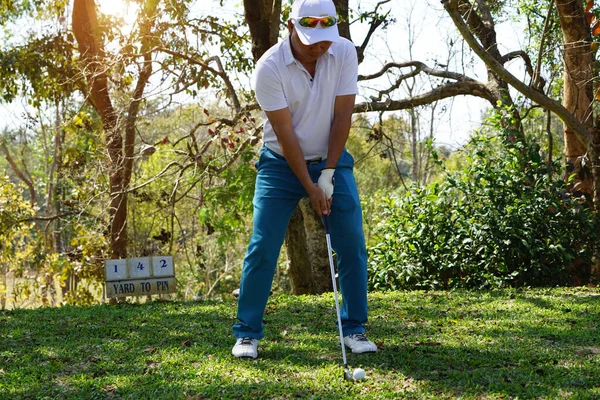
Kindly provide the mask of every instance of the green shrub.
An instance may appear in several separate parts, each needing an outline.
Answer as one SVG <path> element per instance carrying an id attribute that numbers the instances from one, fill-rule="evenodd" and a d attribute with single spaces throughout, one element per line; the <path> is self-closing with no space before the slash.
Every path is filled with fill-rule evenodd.
<path id="1" fill-rule="evenodd" d="M 369 249 L 369 285 L 372 290 L 408 288 L 485 288 L 511 286 L 538 286 L 575 284 L 583 282 L 573 279 L 588 279 L 593 246 L 599 237 L 594 222 L 593 214 L 584 201 L 568 195 L 557 164 L 549 166 L 540 156 L 539 146 L 535 143 L 511 142 L 510 131 L 503 131 L 497 136 L 479 134 L 466 146 L 467 162 L 462 170 L 451 173 L 446 171 L 444 181 L 410 191 L 403 197 L 390 197 L 385 200 L 385 208 L 377 223 Z"/>

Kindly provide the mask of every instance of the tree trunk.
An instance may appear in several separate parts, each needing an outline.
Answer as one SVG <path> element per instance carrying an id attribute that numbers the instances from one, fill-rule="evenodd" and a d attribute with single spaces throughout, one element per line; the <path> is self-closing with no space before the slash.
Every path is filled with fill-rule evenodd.
<path id="1" fill-rule="evenodd" d="M 591 41 L 591 31 L 583 9 L 583 3 L 569 0 L 555 0 L 558 12 L 563 38 L 564 81 L 563 96 L 563 104 L 589 131 L 593 133 L 594 139 L 589 148 L 564 124 L 564 131 L 566 172 L 565 177 L 567 181 L 573 173 L 576 179 L 570 180 L 570 191 L 577 196 L 584 196 L 591 206 L 594 206 L 597 219 L 600 212 L 599 196 L 600 186 L 600 174 L 598 170 L 598 146 L 600 142 L 600 133 L 594 126 L 592 105 L 593 101 L 593 81 L 595 77 L 593 69 L 594 56 L 590 47 Z M 595 263 L 591 269 L 591 281 L 600 281 L 600 257 L 597 253 Z M 574 278 L 576 274 L 585 275 L 585 271 L 573 270 Z"/>
<path id="2" fill-rule="evenodd" d="M 348 0 L 333 0 L 337 10 L 339 18 L 338 28 L 340 36 L 352 41 L 350 33 L 349 14 Z"/>
<path id="3" fill-rule="evenodd" d="M 292 294 L 319 294 L 333 290 L 330 274 L 330 269 L 324 230 L 321 222 L 314 212 L 307 197 L 300 201 L 293 214 L 286 235 L 286 245 L 288 257 L 290 264 L 288 273 Z"/>
<path id="4" fill-rule="evenodd" d="M 593 131 L 592 103 L 593 99 L 593 66 L 594 58 L 590 48 L 591 38 L 590 28 L 585 16 L 582 3 L 570 0 L 555 0 L 558 12 L 563 38 L 564 83 L 563 94 L 563 105 L 576 116 L 589 131 Z M 573 173 L 577 178 L 571 182 L 571 191 L 576 195 L 585 196 L 591 204 L 593 189 L 592 174 L 584 159 L 588 149 L 568 127 L 564 124 L 565 158 L 567 169 L 565 180 Z"/>
<path id="5" fill-rule="evenodd" d="M 117 259 L 126 257 L 127 236 L 126 221 L 127 197 L 123 190 L 123 139 L 120 130 L 117 115 L 113 107 L 109 94 L 107 74 L 107 66 L 104 61 L 104 53 L 102 43 L 96 36 L 98 31 L 95 0 L 74 0 L 72 22 L 73 20 L 73 32 L 77 42 L 86 73 L 86 79 L 88 83 L 89 99 L 101 118 L 105 134 L 105 141 L 108 154 L 109 194 L 110 194 L 109 213 L 111 257 Z"/>
<path id="6" fill-rule="evenodd" d="M 244 0 L 244 8 L 245 18 L 249 28 L 252 40 L 252 53 L 255 62 L 271 47 L 277 43 L 281 10 L 281 0 Z"/>

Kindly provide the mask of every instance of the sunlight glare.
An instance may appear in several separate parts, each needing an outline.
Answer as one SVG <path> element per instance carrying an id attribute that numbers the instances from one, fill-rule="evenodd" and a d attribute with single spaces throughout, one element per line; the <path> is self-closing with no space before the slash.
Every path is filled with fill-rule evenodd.
<path id="1" fill-rule="evenodd" d="M 97 4 L 101 12 L 104 14 L 123 19 L 126 24 L 130 24 L 135 21 L 136 16 L 137 12 L 137 8 L 135 2 L 126 0 L 98 0 Z"/>

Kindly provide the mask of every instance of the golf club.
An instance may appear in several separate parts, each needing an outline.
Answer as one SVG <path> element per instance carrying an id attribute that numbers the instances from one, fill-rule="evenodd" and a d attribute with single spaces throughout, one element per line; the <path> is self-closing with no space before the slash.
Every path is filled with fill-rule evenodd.
<path id="1" fill-rule="evenodd" d="M 334 295 L 337 317 L 337 323 L 339 332 L 339 336 L 342 350 L 343 363 L 344 367 L 344 372 L 343 376 L 345 380 L 354 381 L 353 373 L 350 372 L 348 368 L 345 347 L 343 339 L 343 335 L 339 303 L 337 287 L 335 276 L 335 273 L 330 234 L 328 219 L 327 214 L 323 217 L 326 233 L 326 239 L 332 280 Z"/>

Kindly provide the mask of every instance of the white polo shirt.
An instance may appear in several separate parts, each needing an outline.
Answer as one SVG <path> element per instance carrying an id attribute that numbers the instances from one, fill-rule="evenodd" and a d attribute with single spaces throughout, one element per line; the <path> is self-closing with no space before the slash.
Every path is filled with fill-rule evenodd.
<path id="1" fill-rule="evenodd" d="M 355 47 L 351 41 L 343 38 L 332 44 L 328 51 L 318 59 L 314 79 L 293 55 L 289 36 L 267 51 L 258 61 L 251 80 L 252 87 L 255 92 L 258 103 L 264 111 L 274 111 L 289 107 L 292 117 L 293 127 L 306 159 L 325 158 L 327 153 L 336 96 L 357 94 L 358 61 Z M 279 154 L 283 154 L 271 124 L 265 115 L 263 141 L 266 146 Z"/>

